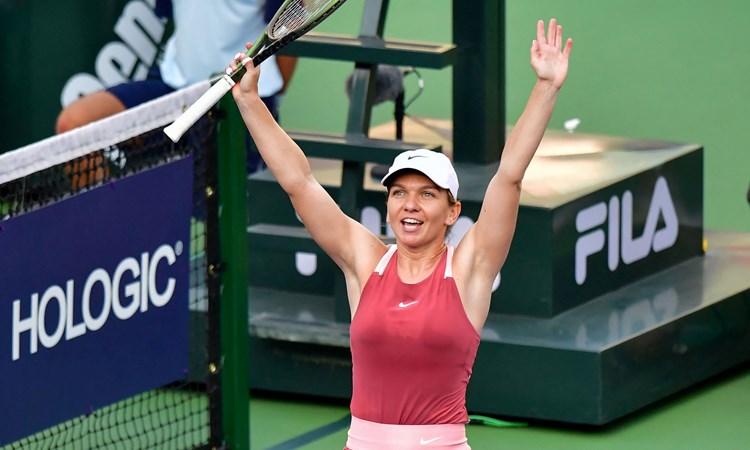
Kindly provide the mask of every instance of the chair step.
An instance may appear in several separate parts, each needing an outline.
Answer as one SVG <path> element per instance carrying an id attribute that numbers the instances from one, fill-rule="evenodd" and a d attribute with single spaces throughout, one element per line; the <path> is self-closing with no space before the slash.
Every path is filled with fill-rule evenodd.
<path id="1" fill-rule="evenodd" d="M 295 226 L 260 223 L 247 226 L 249 248 L 256 250 L 288 251 L 305 252 L 320 254 L 324 253 L 318 245 L 312 238 L 307 229 L 302 226 Z M 380 236 L 381 240 L 387 244 L 395 243 L 395 238 L 384 236 Z"/>
<path id="2" fill-rule="evenodd" d="M 261 223 L 248 226 L 248 243 L 250 248 L 254 250 L 297 251 L 315 253 L 322 253 L 322 251 L 312 238 L 307 229 L 301 226 L 294 226 Z"/>
<path id="3" fill-rule="evenodd" d="M 390 39 L 386 40 L 378 37 L 356 37 L 340 35 L 319 33 L 309 33 L 280 51 L 280 53 L 298 56 L 364 63 L 420 67 L 425 68 L 440 69 L 454 64 L 458 55 L 457 48 L 454 44 L 439 44 L 410 41 L 394 40 Z"/>
<path id="4" fill-rule="evenodd" d="M 404 151 L 420 148 L 425 148 L 435 151 L 442 151 L 442 146 L 438 144 L 429 144 L 409 143 L 397 140 L 375 139 L 359 135 L 340 135 L 294 131 L 288 133 L 304 151 L 307 156 L 363 163 L 370 162 L 390 165 L 398 154 Z"/>
<path id="5" fill-rule="evenodd" d="M 335 297 L 330 295 L 321 295 L 250 286 L 248 292 L 249 304 L 248 308 L 249 314 L 248 322 L 250 335 L 262 339 L 271 339 L 279 341 L 300 342 L 339 347 L 349 347 L 349 322 L 335 322 Z M 289 305 L 294 305 L 295 311 L 303 312 L 292 317 L 288 315 Z"/>

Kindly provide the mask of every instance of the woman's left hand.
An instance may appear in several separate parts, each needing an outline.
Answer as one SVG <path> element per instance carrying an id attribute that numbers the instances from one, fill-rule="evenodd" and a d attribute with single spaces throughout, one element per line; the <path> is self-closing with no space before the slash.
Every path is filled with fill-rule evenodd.
<path id="1" fill-rule="evenodd" d="M 567 76 L 569 55 L 572 48 L 572 39 L 568 38 L 563 48 L 562 41 L 562 26 L 557 24 L 556 19 L 552 18 L 549 23 L 549 27 L 546 34 L 543 20 L 539 20 L 537 24 L 537 39 L 533 40 L 531 51 L 531 64 L 536 73 L 539 80 L 544 81 L 549 81 L 557 88 L 561 87 Z"/>

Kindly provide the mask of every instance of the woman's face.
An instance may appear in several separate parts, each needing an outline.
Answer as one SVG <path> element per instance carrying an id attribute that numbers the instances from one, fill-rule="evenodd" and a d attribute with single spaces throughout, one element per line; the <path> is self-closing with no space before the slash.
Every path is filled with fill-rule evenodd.
<path id="1" fill-rule="evenodd" d="M 456 202 L 451 203 L 448 191 L 435 185 L 429 178 L 419 172 L 408 172 L 398 176 L 390 186 L 387 201 L 387 220 L 396 235 L 397 239 L 407 245 L 416 245 L 430 243 L 437 240 L 442 243 L 445 239 L 446 231 L 456 220 L 460 211 L 460 204 Z"/>

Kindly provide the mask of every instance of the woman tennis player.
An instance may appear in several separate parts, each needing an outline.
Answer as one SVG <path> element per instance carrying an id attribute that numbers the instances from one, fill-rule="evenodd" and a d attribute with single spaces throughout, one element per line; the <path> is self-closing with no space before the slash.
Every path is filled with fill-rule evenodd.
<path id="1" fill-rule="evenodd" d="M 289 197 L 300 218 L 320 247 L 333 259 L 345 276 L 352 319 L 350 332 L 353 369 L 352 421 L 346 446 L 351 450 L 394 449 L 469 449 L 465 428 L 468 418 L 465 396 L 482 330 L 488 314 L 493 282 L 506 258 L 515 229 L 524 174 L 541 141 L 567 73 L 572 40 L 563 41 L 561 26 L 552 18 L 546 31 L 543 20 L 537 23 L 537 38 L 531 46 L 531 64 L 538 78 L 525 109 L 506 141 L 497 172 L 488 185 L 479 218 L 455 248 L 446 246 L 446 233 L 462 212 L 458 196 L 459 181 L 450 161 L 444 155 L 426 150 L 409 151 L 397 156 L 382 182 L 387 188 L 387 220 L 395 234 L 397 244 L 389 246 L 358 222 L 345 215 L 314 177 L 304 153 L 272 118 L 257 93 L 258 69 L 250 69 L 231 91 L 244 120 L 266 164 Z M 233 71 L 246 55 L 242 53 L 227 69 Z"/>

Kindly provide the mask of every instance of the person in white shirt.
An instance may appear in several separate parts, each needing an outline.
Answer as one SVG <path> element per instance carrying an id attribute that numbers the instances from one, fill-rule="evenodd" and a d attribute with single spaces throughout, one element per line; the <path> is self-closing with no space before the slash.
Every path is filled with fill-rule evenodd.
<path id="1" fill-rule="evenodd" d="M 56 133 L 62 133 L 100 119 L 110 116 L 197 82 L 204 81 L 221 72 L 234 57 L 238 48 L 242 48 L 247 41 L 261 34 L 267 23 L 266 7 L 278 6 L 275 0 L 236 0 L 213 0 L 209 2 L 195 0 L 162 0 L 157 0 L 155 11 L 164 17 L 173 17 L 174 31 L 165 44 L 161 61 L 152 67 L 146 79 L 123 83 L 82 97 L 64 108 L 57 118 Z M 284 80 L 275 60 L 273 56 L 263 63 L 263 74 L 259 81 L 259 93 L 273 114 L 277 116 L 276 94 L 284 89 Z"/>

